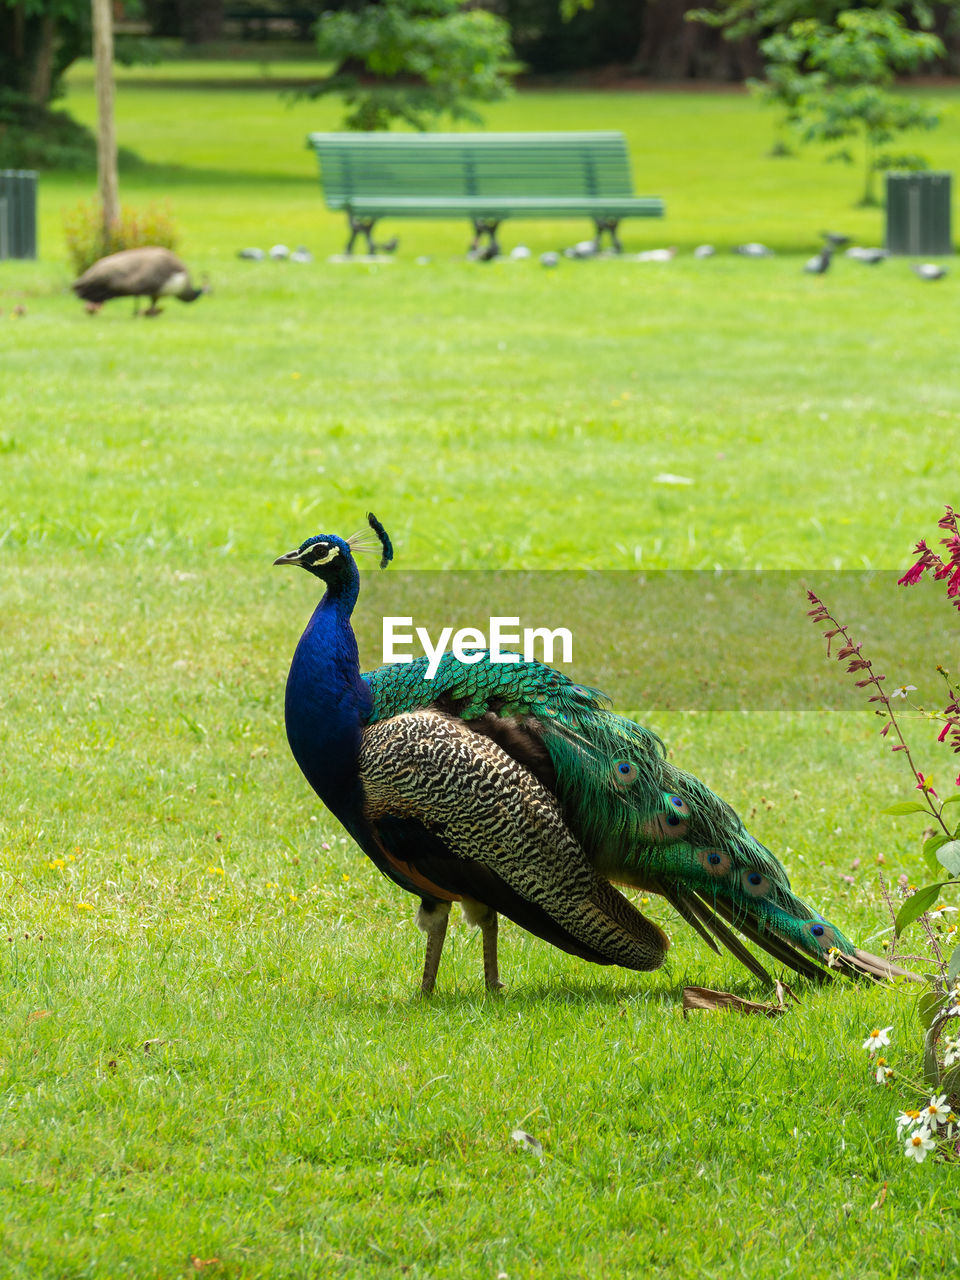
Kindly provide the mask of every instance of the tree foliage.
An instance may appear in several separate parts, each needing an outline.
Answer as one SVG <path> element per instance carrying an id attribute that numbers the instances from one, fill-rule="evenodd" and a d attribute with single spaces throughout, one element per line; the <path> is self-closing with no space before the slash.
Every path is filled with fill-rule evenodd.
<path id="1" fill-rule="evenodd" d="M 839 14 L 850 9 L 849 0 L 715 0 L 711 8 L 690 10 L 687 15 L 688 20 L 722 28 L 729 39 L 733 40 L 748 36 L 786 32 L 796 22 L 810 21 L 826 26 L 835 26 Z M 945 14 L 949 17 L 960 12 L 960 0 L 875 0 L 858 8 L 877 12 L 898 13 L 916 27 L 927 30 L 932 28 L 938 15 Z"/>
<path id="2" fill-rule="evenodd" d="M 854 163 L 854 157 L 846 143 L 859 143 L 865 174 L 862 204 L 876 204 L 875 175 L 881 169 L 927 167 L 922 156 L 886 153 L 880 149 L 904 131 L 933 128 L 939 121 L 938 114 L 892 90 L 895 74 L 912 72 L 943 54 L 943 42 L 934 34 L 909 29 L 900 13 L 884 9 L 855 9 L 838 12 L 830 23 L 811 18 L 792 21 L 786 31 L 776 33 L 761 42 L 760 48 L 767 62 L 764 81 L 756 86 L 761 97 L 783 109 L 784 120 L 802 143 L 841 144 L 828 158 Z"/>
<path id="3" fill-rule="evenodd" d="M 377 4 L 322 14 L 316 28 L 319 57 L 335 66 L 331 73 L 306 93 L 310 98 L 336 92 L 345 100 L 344 127 L 354 130 L 387 130 L 394 121 L 403 121 L 423 131 L 442 117 L 479 123 L 481 119 L 470 104 L 500 100 L 509 90 L 509 78 L 517 68 L 512 59 L 509 28 L 504 20 L 484 10 L 465 8 L 466 0 L 384 0 Z"/>
<path id="4" fill-rule="evenodd" d="M 70 64 L 90 48 L 90 0 L 0 0 L 0 91 L 20 95 L 36 105 L 44 105 L 58 94 L 60 77 Z"/>

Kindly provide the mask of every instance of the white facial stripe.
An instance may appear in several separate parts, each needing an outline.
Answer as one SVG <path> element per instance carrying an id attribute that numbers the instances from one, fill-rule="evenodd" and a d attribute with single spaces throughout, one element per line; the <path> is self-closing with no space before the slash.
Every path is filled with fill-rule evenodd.
<path id="1" fill-rule="evenodd" d="M 174 272 L 168 279 L 161 288 L 160 293 L 165 296 L 177 296 L 189 286 L 189 278 L 186 272 Z"/>
<path id="2" fill-rule="evenodd" d="M 319 566 L 330 562 L 335 557 L 340 554 L 340 549 L 336 546 L 332 546 L 325 556 L 311 559 L 310 562 L 312 565 Z"/>

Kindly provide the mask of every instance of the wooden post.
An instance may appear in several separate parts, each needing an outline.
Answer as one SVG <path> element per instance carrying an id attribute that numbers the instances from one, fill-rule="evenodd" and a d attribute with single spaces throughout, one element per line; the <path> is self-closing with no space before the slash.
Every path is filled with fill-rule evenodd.
<path id="1" fill-rule="evenodd" d="M 101 206 L 103 229 L 105 240 L 120 218 L 117 169 L 117 154 L 114 115 L 113 46 L 113 25 L 112 0 L 92 0 L 93 41 L 96 75 L 96 89 L 98 113 L 97 151 L 98 161 L 98 187 Z"/>

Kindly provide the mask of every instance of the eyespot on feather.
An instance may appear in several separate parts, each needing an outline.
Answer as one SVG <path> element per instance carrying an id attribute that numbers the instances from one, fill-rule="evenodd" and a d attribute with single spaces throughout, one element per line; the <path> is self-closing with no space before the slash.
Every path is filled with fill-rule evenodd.
<path id="1" fill-rule="evenodd" d="M 655 815 L 643 823 L 641 830 L 651 839 L 659 841 L 675 841 L 685 837 L 689 825 L 673 813 L 667 814 L 661 814 Z"/>
<path id="2" fill-rule="evenodd" d="M 719 849 L 707 849 L 697 850 L 696 856 L 704 870 L 712 877 L 722 877 L 727 875 L 731 868 L 731 860 L 728 854 Z"/>
<path id="3" fill-rule="evenodd" d="M 770 887 L 770 881 L 758 871 L 743 870 L 741 874 L 741 885 L 745 893 L 753 897 L 763 897 L 768 894 Z"/>
<path id="4" fill-rule="evenodd" d="M 835 944 L 835 933 L 831 926 L 816 920 L 807 923 L 806 927 L 816 945 L 823 950 L 827 950 Z"/>
<path id="5" fill-rule="evenodd" d="M 613 780 L 622 786 L 628 786 L 638 777 L 638 769 L 630 760 L 618 760 L 613 762 Z"/>
<path id="6" fill-rule="evenodd" d="M 673 793 L 666 793 L 664 797 L 668 811 L 686 817 L 690 816 L 690 808 L 680 795 Z"/>

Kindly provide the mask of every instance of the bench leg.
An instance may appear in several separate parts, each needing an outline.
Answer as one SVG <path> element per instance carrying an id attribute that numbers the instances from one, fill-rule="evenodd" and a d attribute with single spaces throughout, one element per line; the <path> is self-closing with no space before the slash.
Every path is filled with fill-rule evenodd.
<path id="1" fill-rule="evenodd" d="M 497 233 L 500 223 L 500 219 L 473 218 L 474 237 L 468 250 L 469 254 L 476 256 L 481 254 L 487 258 L 500 255 L 500 247 L 497 240 Z M 489 237 L 485 248 L 481 250 L 480 241 L 483 235 Z"/>
<path id="2" fill-rule="evenodd" d="M 372 257 L 375 253 L 375 248 L 372 237 L 372 233 L 375 223 L 375 219 L 367 218 L 357 218 L 348 213 L 349 224 L 351 233 L 345 251 L 345 255 L 351 255 L 357 236 L 361 234 L 366 238 L 368 251 Z"/>
<path id="3" fill-rule="evenodd" d="M 617 234 L 619 219 L 613 218 L 594 219 L 596 228 L 595 244 L 595 251 L 599 252 L 604 232 L 609 234 L 613 251 L 619 254 L 623 252 L 622 244 Z"/>

